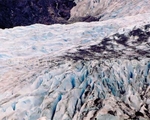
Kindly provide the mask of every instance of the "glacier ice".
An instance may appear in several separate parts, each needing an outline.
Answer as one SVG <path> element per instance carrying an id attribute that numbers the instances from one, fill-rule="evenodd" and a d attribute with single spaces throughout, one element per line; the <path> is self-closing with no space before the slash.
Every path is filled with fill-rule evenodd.
<path id="1" fill-rule="evenodd" d="M 15 119 L 20 120 L 86 120 L 95 119 L 99 120 L 104 119 L 110 120 L 131 119 L 143 119 L 148 120 L 150 117 L 150 60 L 150 27 L 149 23 L 150 19 L 148 12 L 147 14 L 133 16 L 121 18 L 117 18 L 116 20 L 109 20 L 101 22 L 83 23 L 77 23 L 69 25 L 60 25 L 58 24 L 49 26 L 37 24 L 25 27 L 17 27 L 12 29 L 0 30 L 0 39 L 3 44 L 0 44 L 0 51 L 4 58 L 0 58 L 0 70 L 0 119 L 5 120 Z"/>
<path id="2" fill-rule="evenodd" d="M 150 12 L 149 8 L 150 2 L 149 0 L 144 0 L 142 1 L 138 0 L 134 0 L 130 1 L 126 0 L 122 1 L 123 0 L 75 0 L 75 1 L 77 5 L 72 8 L 71 11 L 71 16 L 69 20 L 72 21 L 85 21 L 89 22 L 90 21 L 97 20 L 102 21 L 110 19 L 118 18 L 126 16 L 136 15 L 139 14 L 148 13 Z"/>
<path id="3" fill-rule="evenodd" d="M 134 118 L 138 118 L 138 116 L 135 116 L 136 112 L 140 111 L 143 116 L 148 119 L 149 117 L 149 112 L 148 115 L 145 111 L 150 111 L 146 108 L 147 104 L 149 107 L 149 96 L 148 98 L 150 88 L 149 86 L 150 78 L 149 69 L 150 59 L 139 60 L 135 60 L 117 59 L 111 58 L 113 59 L 104 59 L 93 61 L 95 62 L 79 60 L 78 63 L 72 64 L 65 62 L 61 65 L 66 67 L 66 69 L 63 67 L 57 67 L 58 74 L 52 70 L 56 68 L 49 68 L 49 72 L 41 75 L 41 71 L 35 73 L 40 75 L 39 81 L 33 81 L 33 84 L 28 83 L 28 85 L 20 89 L 8 97 L 1 98 L 1 119 L 5 119 L 5 114 L 7 119 L 13 118 L 14 119 L 22 119 L 35 120 L 41 117 L 46 117 L 46 119 L 52 119 L 56 120 L 63 119 L 61 120 L 70 119 L 76 120 L 87 119 L 92 119 L 96 118 L 100 120 L 105 118 L 118 119 L 125 118 L 123 119 Z M 49 74 L 53 77 L 46 78 L 47 74 Z M 59 73 L 59 69 L 63 69 L 64 71 Z M 55 84 L 55 88 L 51 86 Z M 29 91 L 28 93 L 23 91 Z M 53 83 L 57 81 L 57 85 L 56 83 Z M 29 87 L 33 85 L 34 87 Z M 2 93 L 5 94 L 5 92 Z"/>

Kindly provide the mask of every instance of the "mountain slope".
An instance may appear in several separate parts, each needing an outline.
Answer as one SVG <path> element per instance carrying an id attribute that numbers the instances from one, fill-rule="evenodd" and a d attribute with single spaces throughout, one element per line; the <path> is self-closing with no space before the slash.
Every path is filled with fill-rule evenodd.
<path id="1" fill-rule="evenodd" d="M 11 28 L 17 26 L 24 26 L 31 25 L 36 23 L 47 24 L 63 23 L 63 24 L 67 23 L 67 21 L 70 17 L 70 11 L 72 7 L 76 5 L 72 0 L 32 0 L 0 0 L 0 28 Z"/>
<path id="2" fill-rule="evenodd" d="M 67 24 L 77 22 L 81 22 L 102 21 L 110 19 L 123 17 L 126 16 L 131 16 L 139 14 L 150 13 L 150 9 L 149 8 L 150 4 L 149 0 L 119 0 L 4 0 L 6 1 L 0 0 L 0 28 L 12 28 L 16 26 L 25 26 L 34 24 L 38 23 L 47 25 L 60 23 L 61 24 Z"/>

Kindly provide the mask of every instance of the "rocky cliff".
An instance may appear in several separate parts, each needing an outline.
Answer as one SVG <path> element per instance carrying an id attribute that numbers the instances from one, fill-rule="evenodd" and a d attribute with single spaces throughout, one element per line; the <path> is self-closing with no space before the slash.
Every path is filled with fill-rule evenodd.
<path id="1" fill-rule="evenodd" d="M 0 28 L 10 28 L 16 26 L 24 26 L 33 24 L 37 23 L 46 24 L 63 23 L 67 23 L 67 21 L 70 17 L 70 11 L 72 7 L 76 5 L 73 1 L 73 0 L 34 0 L 0 0 Z"/>

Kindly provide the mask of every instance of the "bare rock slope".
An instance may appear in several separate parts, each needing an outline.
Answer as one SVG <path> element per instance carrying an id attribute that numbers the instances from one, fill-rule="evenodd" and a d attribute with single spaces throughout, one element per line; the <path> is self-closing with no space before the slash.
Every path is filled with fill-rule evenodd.
<path id="1" fill-rule="evenodd" d="M 0 28 L 11 28 L 17 26 L 25 26 L 37 23 L 46 24 L 52 24 L 59 23 L 63 24 L 68 22 L 67 21 L 70 17 L 70 9 L 76 4 L 72 1 L 74 0 L 35 0 L 0 0 Z"/>

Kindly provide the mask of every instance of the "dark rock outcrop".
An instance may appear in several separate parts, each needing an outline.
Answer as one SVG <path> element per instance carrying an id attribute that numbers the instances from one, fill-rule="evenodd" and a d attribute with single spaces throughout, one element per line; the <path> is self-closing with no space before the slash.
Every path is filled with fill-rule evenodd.
<path id="1" fill-rule="evenodd" d="M 70 17 L 70 11 L 72 7 L 76 5 L 73 0 L 0 0 L 0 28 L 9 28 L 17 26 L 24 26 L 33 24 L 37 23 L 46 24 L 63 23 L 67 23 L 67 21 Z"/>

